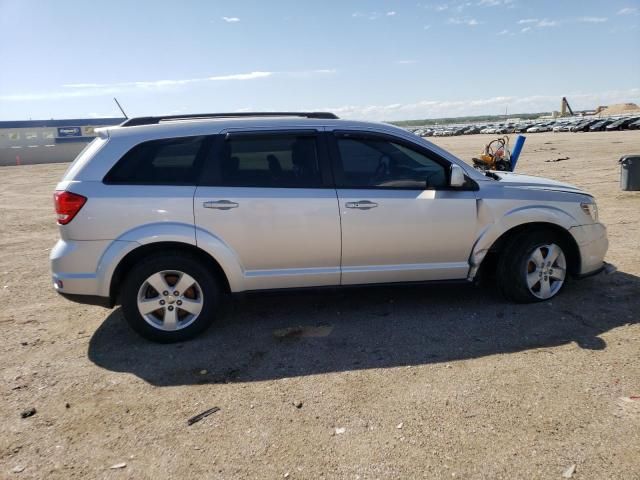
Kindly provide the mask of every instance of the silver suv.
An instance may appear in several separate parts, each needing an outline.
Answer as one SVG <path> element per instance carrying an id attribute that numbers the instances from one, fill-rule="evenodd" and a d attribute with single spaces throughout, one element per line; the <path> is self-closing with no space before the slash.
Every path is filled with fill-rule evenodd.
<path id="1" fill-rule="evenodd" d="M 54 289 L 71 300 L 111 307 L 119 303 L 130 326 L 145 337 L 160 342 L 180 341 L 199 334 L 216 318 L 223 293 L 287 288 L 452 280 L 473 281 L 482 273 L 494 273 L 503 295 L 518 303 L 547 300 L 558 294 L 569 276 L 580 277 L 601 271 L 608 244 L 605 227 L 599 221 L 594 197 L 571 185 L 535 177 L 502 172 L 481 173 L 449 153 L 419 137 L 390 125 L 340 120 L 328 113 L 262 113 L 133 118 L 119 126 L 101 129 L 97 138 L 76 158 L 55 190 L 54 199 L 61 238 L 51 253 Z"/>

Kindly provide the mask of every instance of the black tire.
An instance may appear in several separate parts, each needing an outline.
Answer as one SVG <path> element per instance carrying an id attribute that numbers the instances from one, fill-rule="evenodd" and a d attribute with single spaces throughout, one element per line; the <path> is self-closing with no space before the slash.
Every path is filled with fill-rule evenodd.
<path id="1" fill-rule="evenodd" d="M 566 245 L 559 236 L 552 231 L 546 230 L 536 230 L 520 233 L 510 240 L 499 256 L 496 270 L 498 287 L 504 297 L 518 303 L 531 303 L 549 300 L 559 294 L 568 279 L 568 272 L 565 276 L 564 281 L 556 292 L 549 298 L 539 298 L 529 290 L 526 277 L 527 267 L 530 255 L 539 247 L 552 243 L 560 247 L 567 263 L 566 270 L 570 270 L 568 250 Z"/>
<path id="2" fill-rule="evenodd" d="M 135 265 L 128 273 L 120 290 L 120 299 L 125 319 L 132 329 L 145 338 L 154 342 L 163 343 L 171 343 L 184 341 L 192 338 L 204 332 L 211 324 L 215 320 L 220 298 L 220 286 L 214 275 L 196 257 L 186 254 L 155 254 L 145 258 Z M 142 286 L 151 275 L 163 271 L 174 271 L 183 272 L 192 277 L 199 285 L 203 304 L 200 312 L 192 323 L 178 330 L 167 331 L 153 326 L 145 320 L 138 308 L 138 293 Z"/>

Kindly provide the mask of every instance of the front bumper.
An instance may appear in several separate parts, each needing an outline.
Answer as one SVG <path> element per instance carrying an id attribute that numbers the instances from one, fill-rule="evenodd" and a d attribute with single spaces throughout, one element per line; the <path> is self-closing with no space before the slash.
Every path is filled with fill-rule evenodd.
<path id="1" fill-rule="evenodd" d="M 580 277 L 587 276 L 598 273 L 604 269 L 605 265 L 604 260 L 608 247 L 608 241 L 606 228 L 601 222 L 588 225 L 576 226 L 569 229 L 579 248 L 581 261 L 578 276 Z"/>
<path id="2" fill-rule="evenodd" d="M 63 292 L 58 289 L 56 289 L 59 294 L 64 298 L 70 301 L 81 304 L 99 306 L 110 309 L 114 307 L 114 302 L 110 298 L 93 295 L 72 294 Z"/>

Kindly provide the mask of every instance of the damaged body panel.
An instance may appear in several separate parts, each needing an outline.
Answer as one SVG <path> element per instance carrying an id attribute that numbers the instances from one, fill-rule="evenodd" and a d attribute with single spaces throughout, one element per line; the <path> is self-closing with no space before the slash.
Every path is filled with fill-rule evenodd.
<path id="1" fill-rule="evenodd" d="M 589 216 L 580 205 L 593 203 L 593 197 L 587 193 L 572 185 L 537 177 L 503 172 L 491 172 L 497 179 L 482 183 L 476 203 L 477 219 L 479 228 L 477 237 L 470 254 L 468 280 L 473 280 L 486 256 L 501 238 L 516 229 L 534 225 L 557 227 L 569 233 L 580 253 L 580 263 L 573 272 L 578 275 L 586 275 L 600 268 L 607 248 L 606 227 Z"/>

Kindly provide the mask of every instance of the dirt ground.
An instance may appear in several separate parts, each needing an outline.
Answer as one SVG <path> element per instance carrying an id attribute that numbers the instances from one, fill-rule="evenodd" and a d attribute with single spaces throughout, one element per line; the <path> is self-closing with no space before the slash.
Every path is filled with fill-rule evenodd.
<path id="1" fill-rule="evenodd" d="M 640 479 L 640 263 L 640 192 L 620 192 L 618 158 L 625 153 L 640 153 L 639 132 L 529 134 L 518 170 L 573 183 L 597 195 L 602 221 L 609 226 L 610 249 L 607 258 L 619 271 L 572 283 L 554 301 L 530 306 L 509 304 L 489 287 L 402 287 L 253 295 L 229 302 L 223 319 L 200 339 L 179 345 L 155 345 L 138 338 L 123 322 L 120 311 L 74 304 L 57 297 L 50 285 L 48 254 L 57 237 L 50 193 L 67 164 L 0 167 L 0 329 L 1 335 L 0 478 L 156 478 L 369 478 L 558 479 L 574 464 L 576 479 Z M 491 135 L 434 139 L 468 161 Z M 221 410 L 188 427 L 188 418 L 216 405 Z M 34 407 L 36 414 L 21 419 L 21 412 Z"/>

